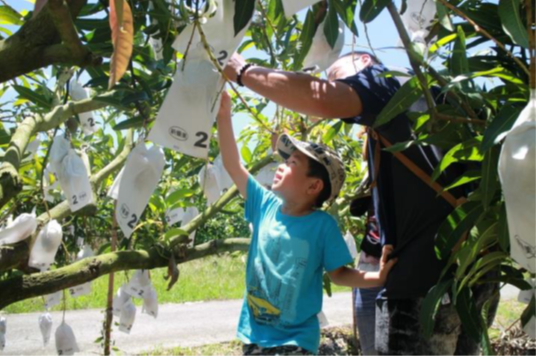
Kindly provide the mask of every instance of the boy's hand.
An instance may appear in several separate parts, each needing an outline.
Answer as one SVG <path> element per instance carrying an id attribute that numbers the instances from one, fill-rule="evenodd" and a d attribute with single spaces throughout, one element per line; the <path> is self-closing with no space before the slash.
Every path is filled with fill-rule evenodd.
<path id="1" fill-rule="evenodd" d="M 223 90 L 221 96 L 221 101 L 219 110 L 217 115 L 217 119 L 218 121 L 224 119 L 230 119 L 231 115 L 231 100 L 230 96 L 226 90 Z"/>
<path id="2" fill-rule="evenodd" d="M 395 258 L 388 260 L 389 255 L 393 252 L 394 248 L 393 249 L 393 245 L 385 245 L 382 250 L 382 255 L 380 263 L 380 279 L 382 282 L 382 284 L 384 284 L 386 280 L 388 274 L 391 269 L 397 261 L 397 258 Z"/>

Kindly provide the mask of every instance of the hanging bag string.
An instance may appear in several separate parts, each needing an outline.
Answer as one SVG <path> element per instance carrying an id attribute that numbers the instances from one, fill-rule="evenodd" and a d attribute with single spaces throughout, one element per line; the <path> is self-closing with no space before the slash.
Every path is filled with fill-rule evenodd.
<path id="1" fill-rule="evenodd" d="M 445 199 L 452 207 L 456 208 L 465 202 L 467 198 L 463 197 L 457 199 L 449 192 L 444 190 L 444 188 L 438 183 L 432 180 L 431 176 L 425 172 L 401 152 L 391 152 L 395 157 L 414 174 Z M 378 176 L 380 163 L 381 149 L 380 141 L 387 148 L 391 147 L 392 145 L 386 138 L 378 134 L 375 130 L 369 129 L 369 135 L 376 140 L 374 162 L 374 173 L 373 182 L 370 186 L 374 187 Z"/>

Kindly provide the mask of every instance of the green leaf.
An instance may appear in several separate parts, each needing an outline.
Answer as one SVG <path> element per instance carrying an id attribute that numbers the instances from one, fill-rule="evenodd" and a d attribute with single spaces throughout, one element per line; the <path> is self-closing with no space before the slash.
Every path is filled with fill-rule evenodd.
<path id="1" fill-rule="evenodd" d="M 465 332 L 476 342 L 480 341 L 482 330 L 482 326 L 480 321 L 480 317 L 471 292 L 470 288 L 463 288 L 458 294 L 456 301 L 456 308 L 461 321 Z"/>
<path id="2" fill-rule="evenodd" d="M 486 255 L 482 258 L 477 261 L 473 266 L 470 271 L 461 283 L 460 288 L 466 285 L 471 287 L 481 279 L 486 273 L 495 268 L 508 259 L 510 255 L 501 251 L 495 251 L 497 252 L 492 252 Z"/>
<path id="3" fill-rule="evenodd" d="M 0 6 L 0 24 L 14 25 L 19 26 L 23 25 L 24 22 L 22 20 L 22 15 L 11 7 L 9 6 Z"/>
<path id="4" fill-rule="evenodd" d="M 485 211 L 487 211 L 498 187 L 498 169 L 497 171 L 499 156 L 499 151 L 498 147 L 493 147 L 487 151 L 484 157 L 482 168 L 482 180 L 480 186 L 482 194 L 482 202 Z"/>
<path id="5" fill-rule="evenodd" d="M 477 180 L 481 178 L 481 172 L 475 170 L 471 170 L 465 172 L 459 177 L 450 185 L 444 188 L 444 192 L 449 190 Z"/>
<path id="6" fill-rule="evenodd" d="M 195 190 L 184 188 L 175 191 L 169 195 L 166 199 L 166 203 L 168 206 L 172 205 L 176 203 L 181 199 L 188 198 L 194 195 L 195 194 Z"/>
<path id="7" fill-rule="evenodd" d="M 333 0 L 330 0 L 327 16 L 325 20 L 323 30 L 327 40 L 331 48 L 334 48 L 339 34 L 339 25 L 338 21 L 337 12 L 333 4 Z"/>
<path id="8" fill-rule="evenodd" d="M 360 20 L 365 23 L 370 22 L 376 18 L 391 1 L 392 0 L 364 0 L 363 4 L 360 11 Z"/>
<path id="9" fill-rule="evenodd" d="M 248 164 L 250 163 L 252 159 L 252 155 L 251 151 L 247 145 L 245 144 L 244 144 L 241 149 L 241 155 L 245 162 Z"/>
<path id="10" fill-rule="evenodd" d="M 316 27 L 315 24 L 314 14 L 312 10 L 308 10 L 302 29 L 299 39 L 299 43 L 301 43 L 300 49 L 297 53 L 294 59 L 293 68 L 296 71 L 301 69 L 303 65 L 303 61 L 310 49 L 312 44 L 312 40 L 314 36 Z"/>
<path id="11" fill-rule="evenodd" d="M 452 57 L 450 63 L 450 71 L 452 76 L 455 77 L 469 72 L 469 66 L 467 58 L 467 53 L 465 39 L 465 34 L 461 26 L 458 26 L 457 31 L 457 37 L 454 46 Z"/>
<path id="12" fill-rule="evenodd" d="M 498 225 L 497 223 L 493 223 L 483 231 L 480 235 L 475 238 L 471 238 L 468 244 L 463 247 L 460 251 L 459 258 L 459 265 L 457 269 L 455 275 L 457 280 L 461 280 L 467 269 L 472 262 L 476 259 L 483 249 L 494 243 L 494 241 L 497 237 Z"/>
<path id="13" fill-rule="evenodd" d="M 436 3 L 437 12 L 437 16 L 439 20 L 439 22 L 443 27 L 449 31 L 453 32 L 454 30 L 448 11 L 445 6 L 438 1 Z"/>
<path id="14" fill-rule="evenodd" d="M 500 0 L 498 10 L 502 25 L 504 31 L 509 35 L 513 42 L 525 48 L 529 48 L 529 42 L 528 33 L 524 23 L 525 21 L 521 17 L 519 9 L 520 5 L 520 0 Z"/>
<path id="15" fill-rule="evenodd" d="M 342 121 L 338 121 L 333 125 L 331 125 L 323 136 L 322 140 L 323 140 L 324 143 L 328 143 L 333 140 L 333 139 L 340 130 L 342 127 L 343 122 Z"/>
<path id="16" fill-rule="evenodd" d="M 235 36 L 248 24 L 252 17 L 254 12 L 255 6 L 256 1 L 248 0 L 235 0 L 235 13 L 233 19 Z"/>
<path id="17" fill-rule="evenodd" d="M 482 151 L 486 151 L 502 138 L 503 134 L 509 131 L 513 125 L 516 119 L 518 118 L 522 108 L 507 104 L 500 111 L 495 117 L 491 123 L 487 128 L 484 133 L 483 139 L 481 147 Z"/>
<path id="18" fill-rule="evenodd" d="M 483 208 L 481 202 L 476 202 L 468 201 L 454 210 L 441 225 L 438 231 L 438 235 L 435 243 L 437 257 L 444 260 L 450 253 L 452 249 L 460 239 L 464 233 L 472 227 L 483 212 Z"/>
<path id="19" fill-rule="evenodd" d="M 509 232 L 507 220 L 506 206 L 504 202 L 503 202 L 500 209 L 499 213 L 498 228 L 498 236 L 499 244 L 501 248 L 504 252 L 509 252 L 510 246 Z"/>
<path id="20" fill-rule="evenodd" d="M 356 36 L 358 36 L 358 30 L 355 21 L 355 11 L 357 3 L 357 0 L 332 0 L 331 5 L 335 7 L 336 10 L 340 17 L 351 32 Z"/>
<path id="21" fill-rule="evenodd" d="M 533 295 L 527 307 L 523 312 L 521 316 L 521 324 L 523 327 L 528 324 L 528 323 L 532 317 L 536 317 L 536 302 L 534 294 Z"/>
<path id="22" fill-rule="evenodd" d="M 167 242 L 168 241 L 177 236 L 188 236 L 189 234 L 185 230 L 178 228 L 172 228 L 165 233 L 163 237 L 163 240 Z"/>
<path id="23" fill-rule="evenodd" d="M 422 96 L 422 90 L 416 76 L 405 82 L 390 100 L 377 117 L 374 127 L 377 127 L 387 123 L 398 115 L 407 110 L 416 100 Z"/>
<path id="24" fill-rule="evenodd" d="M 328 274 L 326 273 L 324 273 L 323 278 L 323 287 L 325 290 L 328 296 L 330 297 L 332 296 L 331 279 L 330 279 Z"/>
<path id="25" fill-rule="evenodd" d="M 452 147 L 442 159 L 439 165 L 435 168 L 431 178 L 435 181 L 440 176 L 442 172 L 452 164 L 461 161 L 480 161 L 483 159 L 483 155 L 480 153 L 481 137 L 476 137 Z"/>
<path id="26" fill-rule="evenodd" d="M 42 95 L 37 93 L 36 91 L 22 86 L 16 85 L 12 87 L 19 93 L 20 97 L 24 98 L 31 101 L 39 106 L 44 107 L 42 108 L 50 109 L 51 105 L 51 103 L 46 97 Z"/>
<path id="27" fill-rule="evenodd" d="M 141 127 L 143 126 L 144 118 L 140 116 L 138 116 L 131 119 L 128 119 L 117 124 L 113 127 L 113 130 L 125 130 L 125 129 Z"/>
<path id="28" fill-rule="evenodd" d="M 422 302 L 422 306 L 420 314 L 421 331 L 426 339 L 429 339 L 432 335 L 434 328 L 435 321 L 435 317 L 441 301 L 443 297 L 454 281 L 451 279 L 446 281 L 441 282 L 436 285 L 432 287 Z"/>

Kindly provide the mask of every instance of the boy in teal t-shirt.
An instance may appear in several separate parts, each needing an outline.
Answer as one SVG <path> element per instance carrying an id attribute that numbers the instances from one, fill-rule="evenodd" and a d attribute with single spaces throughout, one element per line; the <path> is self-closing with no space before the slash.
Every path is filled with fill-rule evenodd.
<path id="1" fill-rule="evenodd" d="M 322 309 L 322 277 L 324 268 L 335 284 L 363 288 L 381 286 L 395 260 L 387 261 L 387 256 L 392 250 L 390 246 L 385 246 L 380 272 L 364 272 L 344 267 L 353 261 L 335 220 L 328 213 L 318 210 L 325 201 L 333 199 L 338 195 L 345 178 L 344 166 L 337 154 L 325 146 L 299 141 L 285 134 L 280 136 L 277 145 L 277 151 L 286 161 L 277 168 L 271 191 L 261 186 L 241 164 L 231 124 L 230 97 L 224 91 L 217 119 L 220 148 L 224 165 L 246 202 L 245 212 L 246 218 L 254 226 L 246 270 L 246 292 L 239 322 L 237 336 L 244 344 L 244 354 L 306 354 L 317 353 L 320 339 L 320 328 L 317 315 Z"/>

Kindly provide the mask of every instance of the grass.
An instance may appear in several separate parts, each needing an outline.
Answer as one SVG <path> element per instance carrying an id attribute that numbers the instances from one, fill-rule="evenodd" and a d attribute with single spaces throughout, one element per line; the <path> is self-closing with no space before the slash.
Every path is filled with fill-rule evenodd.
<path id="1" fill-rule="evenodd" d="M 519 320 L 520 316 L 523 311 L 528 305 L 517 301 L 517 299 L 501 299 L 494 322 L 492 326 L 489 330 L 490 339 L 496 339 L 500 337 L 502 331 L 504 331 L 510 327 L 515 322 Z"/>
<path id="2" fill-rule="evenodd" d="M 211 256 L 201 260 L 192 261 L 179 266 L 180 274 L 179 280 L 171 290 L 166 292 L 168 282 L 163 279 L 167 272 L 167 268 L 156 269 L 151 271 L 152 282 L 157 292 L 159 304 L 215 300 L 239 299 L 243 297 L 244 290 L 246 254 L 239 252 L 231 254 L 225 254 L 218 256 Z M 67 295 L 66 310 L 99 309 L 104 309 L 106 304 L 108 285 L 108 276 L 104 276 L 93 281 L 91 294 L 74 298 Z M 7 306 L 3 311 L 7 313 L 20 313 L 39 312 L 44 310 L 43 298 L 33 298 Z M 126 272 L 115 273 L 114 284 L 114 293 L 126 280 Z M 349 291 L 349 288 L 332 285 L 333 291 Z M 135 305 L 141 305 L 143 301 L 134 297 Z M 62 310 L 62 305 L 54 306 L 53 310 Z"/>

